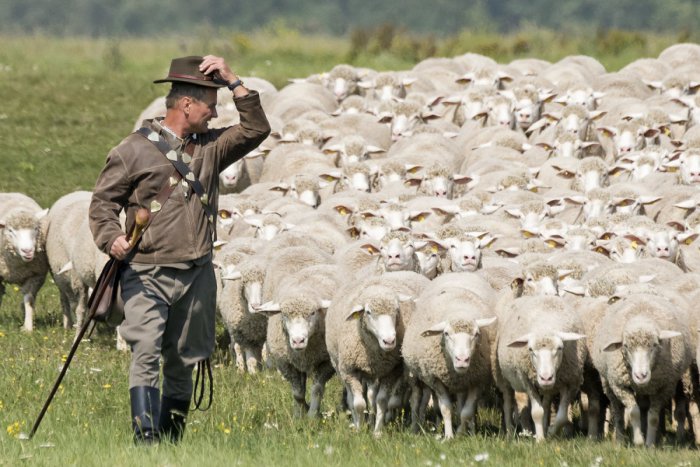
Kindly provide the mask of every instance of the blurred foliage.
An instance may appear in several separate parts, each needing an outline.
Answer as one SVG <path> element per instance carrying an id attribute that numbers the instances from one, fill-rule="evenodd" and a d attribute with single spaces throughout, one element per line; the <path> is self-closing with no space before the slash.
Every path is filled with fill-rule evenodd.
<path id="1" fill-rule="evenodd" d="M 359 27 L 374 28 L 389 22 L 416 33 L 443 36 L 455 34 L 465 29 L 498 32 L 514 32 L 529 24 L 566 31 L 576 28 L 590 31 L 616 29 L 678 33 L 682 31 L 696 37 L 695 28 L 700 19 L 700 0 L 531 0 L 527 1 L 505 0 L 472 0 L 468 2 L 449 0 L 385 0 L 381 2 L 370 0 L 221 0 L 170 0 L 166 2 L 158 0 L 46 0 L 4 0 L 0 5 L 0 29 L 5 33 L 43 33 L 55 35 L 120 36 L 189 35 L 199 27 L 208 28 L 215 36 L 221 28 L 248 32 L 282 21 L 294 29 L 315 34 L 347 35 Z"/>

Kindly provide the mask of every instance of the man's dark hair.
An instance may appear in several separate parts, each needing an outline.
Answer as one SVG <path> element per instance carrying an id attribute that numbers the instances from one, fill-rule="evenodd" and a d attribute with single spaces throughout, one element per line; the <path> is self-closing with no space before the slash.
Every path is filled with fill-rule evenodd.
<path id="1" fill-rule="evenodd" d="M 203 86 L 193 84 L 178 82 L 174 82 L 169 93 L 166 98 L 166 108 L 169 109 L 174 107 L 179 98 L 186 96 L 190 97 L 196 100 L 202 101 L 206 96 L 207 88 Z"/>

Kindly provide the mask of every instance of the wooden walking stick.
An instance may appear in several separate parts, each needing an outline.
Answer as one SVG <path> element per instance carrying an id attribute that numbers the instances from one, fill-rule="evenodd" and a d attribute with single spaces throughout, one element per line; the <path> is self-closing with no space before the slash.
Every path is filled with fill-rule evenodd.
<path id="1" fill-rule="evenodd" d="M 112 286 L 118 270 L 122 262 L 111 257 L 102 271 L 95 287 L 88 301 L 89 307 L 87 316 L 81 328 L 74 341 L 59 375 L 27 438 L 31 439 L 36 432 L 48 408 L 64 377 L 82 339 L 87 331 L 99 308 L 111 305 L 113 291 Z M 151 219 L 150 212 L 144 208 L 140 208 L 137 212 L 135 218 L 135 225 L 129 237 L 129 249 L 133 248 L 143 232 L 148 225 Z"/>

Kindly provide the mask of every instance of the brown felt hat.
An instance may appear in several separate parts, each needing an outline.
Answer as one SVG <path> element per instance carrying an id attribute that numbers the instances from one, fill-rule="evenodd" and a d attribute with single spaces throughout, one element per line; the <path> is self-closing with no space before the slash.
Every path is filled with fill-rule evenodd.
<path id="1" fill-rule="evenodd" d="M 219 80 L 215 80 L 213 76 L 204 74 L 199 70 L 199 66 L 203 60 L 203 56 L 190 56 L 186 57 L 176 58 L 171 61 L 170 69 L 167 77 L 163 79 L 155 80 L 154 83 L 174 82 L 181 82 L 204 86 L 217 88 L 225 86 L 227 84 Z"/>

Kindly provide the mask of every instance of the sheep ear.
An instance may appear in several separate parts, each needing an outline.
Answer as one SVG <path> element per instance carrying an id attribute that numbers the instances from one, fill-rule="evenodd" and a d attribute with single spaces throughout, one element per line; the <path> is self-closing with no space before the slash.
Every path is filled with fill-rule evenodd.
<path id="1" fill-rule="evenodd" d="M 436 324 L 435 324 L 428 329 L 422 332 L 420 336 L 425 337 L 433 336 L 438 334 L 442 334 L 447 327 L 448 326 L 448 322 L 446 321 L 442 321 Z"/>
<path id="2" fill-rule="evenodd" d="M 72 269 L 73 269 L 73 265 L 72 261 L 70 261 L 64 265 L 56 274 L 59 275 L 64 273 Z"/>
<path id="3" fill-rule="evenodd" d="M 475 322 L 478 328 L 486 327 L 491 325 L 495 323 L 497 321 L 497 317 L 490 317 L 492 318 L 487 318 L 477 319 Z"/>
<path id="4" fill-rule="evenodd" d="M 268 190 L 273 191 L 280 191 L 284 193 L 286 193 L 290 188 L 289 184 L 284 183 L 280 183 L 278 184 L 273 186 Z"/>
<path id="5" fill-rule="evenodd" d="M 242 276 L 240 271 L 236 271 L 223 275 L 222 275 L 221 279 L 224 280 L 237 280 L 241 279 Z"/>
<path id="6" fill-rule="evenodd" d="M 216 240 L 213 244 L 213 248 L 216 250 L 220 249 L 220 248 L 228 243 L 228 241 L 222 240 Z"/>
<path id="7" fill-rule="evenodd" d="M 676 331 L 668 330 L 661 330 L 659 334 L 659 338 L 660 340 L 669 339 L 675 337 L 679 337 L 683 335 L 680 332 Z"/>
<path id="8" fill-rule="evenodd" d="M 415 299 L 413 296 L 404 294 L 399 294 L 397 298 L 401 303 L 411 301 L 415 301 Z"/>
<path id="9" fill-rule="evenodd" d="M 577 341 L 585 338 L 586 336 L 582 334 L 575 333 L 569 332 L 559 332 L 558 335 L 562 340 L 563 341 Z"/>
<path id="10" fill-rule="evenodd" d="M 324 299 L 320 301 L 320 309 L 324 310 L 324 311 L 328 309 L 330 307 L 331 303 L 331 301 L 326 299 Z"/>
<path id="11" fill-rule="evenodd" d="M 511 348 L 521 348 L 527 345 L 530 339 L 531 335 L 530 333 L 523 335 L 509 343 L 507 346 Z"/>
<path id="12" fill-rule="evenodd" d="M 562 290 L 567 293 L 574 295 L 583 297 L 584 296 L 586 291 L 584 286 L 580 285 L 575 285 L 571 284 L 573 285 L 564 286 Z"/>
<path id="13" fill-rule="evenodd" d="M 619 340 L 617 341 L 613 341 L 607 344 L 603 349 L 603 351 L 608 352 L 615 351 L 621 348 L 622 346 L 622 342 L 623 341 Z"/>
<path id="14" fill-rule="evenodd" d="M 364 305 L 355 305 L 351 310 L 349 314 L 346 317 L 346 321 L 348 321 L 361 318 L 361 317 L 365 310 Z"/>
<path id="15" fill-rule="evenodd" d="M 344 216 L 348 215 L 354 211 L 352 207 L 344 205 L 338 205 L 334 207 L 335 211 L 342 216 Z"/>
<path id="16" fill-rule="evenodd" d="M 380 253 L 380 248 L 378 248 L 375 244 L 371 243 L 366 243 L 360 246 L 360 248 L 364 251 L 371 256 L 372 256 L 376 255 Z"/>
<path id="17" fill-rule="evenodd" d="M 266 315 L 271 316 L 276 314 L 280 312 L 281 310 L 280 304 L 271 301 L 263 304 L 256 308 L 252 308 L 255 313 L 262 313 Z"/>

